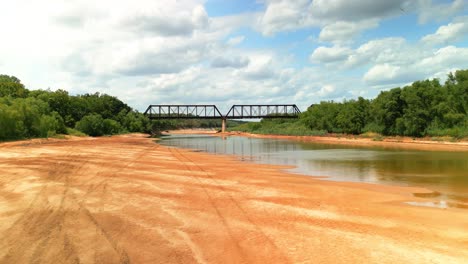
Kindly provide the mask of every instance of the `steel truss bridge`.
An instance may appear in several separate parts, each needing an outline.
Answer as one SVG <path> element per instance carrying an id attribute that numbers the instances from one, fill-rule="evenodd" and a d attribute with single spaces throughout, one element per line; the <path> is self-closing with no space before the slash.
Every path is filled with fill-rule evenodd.
<path id="1" fill-rule="evenodd" d="M 149 105 L 144 114 L 150 119 L 222 119 L 222 132 L 225 132 L 226 119 L 248 119 L 271 118 L 297 118 L 301 112 L 295 104 L 260 104 L 256 105 L 233 105 L 225 116 L 223 115 L 215 105 Z"/>

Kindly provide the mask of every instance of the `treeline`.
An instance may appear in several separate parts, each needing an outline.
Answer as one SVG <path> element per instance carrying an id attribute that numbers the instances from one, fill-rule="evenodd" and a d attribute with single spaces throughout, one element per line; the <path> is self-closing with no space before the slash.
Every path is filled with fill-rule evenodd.
<path id="1" fill-rule="evenodd" d="M 387 136 L 411 136 L 415 137 L 432 136 L 450 136 L 456 138 L 468 138 L 468 70 L 460 70 L 449 74 L 446 82 L 442 84 L 436 79 L 415 82 L 411 85 L 382 92 L 374 99 L 370 100 L 362 98 L 342 102 L 326 101 L 311 106 L 297 120 L 285 119 L 263 120 L 259 122 L 242 124 L 231 120 L 227 123 L 231 130 L 238 130 L 255 133 L 301 135 L 321 135 L 329 133 L 359 134 L 372 132 Z M 130 132 L 153 132 L 159 130 L 200 127 L 205 128 L 220 128 L 220 120 L 199 120 L 195 119 L 150 121 L 147 117 L 131 108 L 115 97 L 103 94 L 70 95 L 66 90 L 27 90 L 19 79 L 12 76 L 0 75 L 0 141 L 39 137 L 49 137 L 58 134 L 85 134 L 93 136 L 107 135 Z"/>
<path id="2" fill-rule="evenodd" d="M 342 102 L 326 101 L 310 106 L 306 112 L 302 113 L 299 120 L 295 121 L 280 120 L 276 121 L 263 120 L 259 123 L 248 124 L 240 126 L 240 130 L 258 133 L 287 134 L 300 135 L 334 133 L 357 134 L 372 132 L 387 136 L 410 136 L 414 137 L 435 136 L 450 136 L 456 138 L 468 138 L 468 70 L 458 70 L 455 74 L 449 73 L 447 81 L 443 85 L 436 79 L 415 82 L 411 85 L 403 88 L 395 88 L 388 91 L 382 91 L 375 99 L 370 100 L 360 97 L 356 100 L 349 100 Z"/>
<path id="3" fill-rule="evenodd" d="M 82 133 L 93 136 L 97 136 L 131 132 L 147 132 L 151 130 L 151 122 L 142 114 L 133 110 L 127 105 L 115 97 L 100 93 L 79 95 L 74 96 L 63 90 L 52 91 L 48 90 L 27 90 L 17 77 L 0 75 L 0 140 L 12 140 L 39 137 L 49 137 L 58 134 L 78 134 Z"/>

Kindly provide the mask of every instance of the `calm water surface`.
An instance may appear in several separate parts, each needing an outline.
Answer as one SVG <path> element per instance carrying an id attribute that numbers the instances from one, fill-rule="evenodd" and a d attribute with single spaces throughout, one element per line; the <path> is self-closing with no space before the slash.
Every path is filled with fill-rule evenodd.
<path id="1" fill-rule="evenodd" d="M 174 135 L 165 137 L 159 142 L 163 145 L 181 147 L 219 154 L 230 154 L 239 156 L 242 160 L 269 164 L 290 165 L 295 167 L 291 172 L 315 176 L 323 176 L 330 180 L 376 183 L 395 185 L 425 187 L 434 191 L 432 202 L 417 204 L 413 205 L 444 207 L 453 206 L 468 208 L 468 152 L 438 152 L 363 147 L 323 144 L 276 139 L 263 139 L 232 136 L 223 138 L 204 135 Z"/>

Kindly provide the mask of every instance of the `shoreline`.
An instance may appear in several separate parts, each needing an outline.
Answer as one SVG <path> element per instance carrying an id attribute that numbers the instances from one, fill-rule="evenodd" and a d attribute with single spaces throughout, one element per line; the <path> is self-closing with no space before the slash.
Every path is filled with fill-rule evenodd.
<path id="1" fill-rule="evenodd" d="M 57 140 L 42 144 L 0 145 L 2 158 L 0 164 L 0 208 L 0 260 L 8 263 L 37 262 L 106 262 L 261 263 L 294 263 L 303 262 L 326 263 L 462 263 L 468 258 L 468 252 L 463 250 L 468 244 L 468 215 L 464 209 L 452 208 L 444 209 L 412 206 L 404 203 L 410 201 L 423 202 L 431 200 L 411 195 L 427 191 L 422 188 L 379 185 L 374 184 L 325 181 L 282 171 L 283 166 L 247 163 L 227 155 L 215 155 L 159 145 L 142 133 L 80 140 Z"/>
<path id="2" fill-rule="evenodd" d="M 440 142 L 432 142 L 426 143 L 423 141 L 398 142 L 400 145 L 393 145 L 394 141 L 392 139 L 382 142 L 375 142 L 360 138 L 328 137 L 321 136 L 317 137 L 313 136 L 308 136 L 304 137 L 300 136 L 266 135 L 262 135 L 238 132 L 223 133 L 207 130 L 195 130 L 174 130 L 166 131 L 167 135 L 206 135 L 218 137 L 224 137 L 235 136 L 251 138 L 279 139 L 322 144 L 338 145 L 375 148 L 375 147 L 392 150 L 402 151 L 407 150 L 432 151 L 465 152 L 464 144 L 459 145 L 455 143 L 451 143 L 447 146 L 443 145 L 441 147 Z M 330 181 L 340 183 L 359 183 L 375 185 L 405 187 L 412 188 L 410 187 L 418 188 L 417 192 L 411 193 L 415 197 L 419 197 L 426 198 L 426 201 L 420 202 L 415 202 L 411 201 L 407 203 L 414 206 L 440 208 L 444 209 L 449 208 L 457 208 L 465 210 L 468 209 L 468 204 L 466 199 L 456 198 L 453 194 L 447 195 L 446 190 L 437 186 L 424 186 L 424 184 L 417 184 L 409 185 L 406 183 L 391 183 L 360 181 L 356 181 L 341 179 L 333 179 L 329 176 L 321 175 L 313 175 L 290 170 L 298 167 L 289 165 L 282 169 L 283 172 L 300 176 L 311 177 L 318 180 Z M 215 154 L 224 156 L 233 157 L 237 160 L 245 162 L 242 158 L 235 154 Z M 193 152 L 196 149 L 182 148 Z M 263 164 L 253 161 L 246 161 L 255 164 Z M 436 148 L 433 145 L 427 146 L 424 144 L 437 144 Z M 273 164 L 269 165 L 285 167 L 283 165 Z M 204 153 L 213 154 L 209 152 L 201 151 Z M 380 143 L 378 145 L 372 143 Z M 468 152 L 468 144 L 466 150 Z"/>
<path id="3" fill-rule="evenodd" d="M 455 142 L 439 141 L 433 141 L 421 139 L 415 139 L 407 137 L 387 137 L 382 139 L 382 141 L 376 141 L 371 138 L 365 138 L 354 136 L 299 136 L 277 135 L 267 135 L 233 131 L 233 132 L 218 133 L 214 130 L 199 130 L 194 129 L 190 130 L 170 130 L 165 133 L 172 134 L 203 134 L 222 137 L 225 136 L 241 136 L 254 138 L 258 138 L 281 139 L 315 143 L 332 144 L 367 147 L 378 147 L 394 149 L 407 149 L 429 151 L 446 151 L 463 152 L 468 151 L 468 142 L 466 141 Z"/>

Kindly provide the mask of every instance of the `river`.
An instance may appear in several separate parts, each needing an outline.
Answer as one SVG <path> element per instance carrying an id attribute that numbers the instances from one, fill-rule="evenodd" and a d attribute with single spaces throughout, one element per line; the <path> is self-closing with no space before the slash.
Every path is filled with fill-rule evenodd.
<path id="1" fill-rule="evenodd" d="M 427 203 L 415 203 L 414 205 L 438 207 L 442 208 L 451 207 L 468 208 L 468 152 L 419 151 L 400 149 L 388 149 L 376 147 L 362 147 L 315 143 L 278 139 L 266 139 L 235 136 L 221 137 L 205 135 L 172 135 L 163 137 L 159 143 L 168 146 L 172 146 L 219 154 L 237 155 L 241 160 L 251 162 L 294 166 L 289 172 L 320 177 L 328 180 L 361 182 L 405 186 L 426 187 L 434 192 L 429 194 L 414 194 L 418 196 L 423 196 L 431 198 Z"/>

